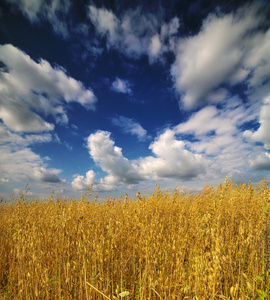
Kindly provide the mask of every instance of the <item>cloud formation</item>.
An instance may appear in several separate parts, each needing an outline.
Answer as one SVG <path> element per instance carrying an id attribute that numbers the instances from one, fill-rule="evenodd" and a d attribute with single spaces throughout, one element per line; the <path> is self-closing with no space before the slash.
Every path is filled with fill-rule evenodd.
<path id="1" fill-rule="evenodd" d="M 41 22 L 45 20 L 51 24 L 54 32 L 60 35 L 64 38 L 68 38 L 69 34 L 67 23 L 67 15 L 71 7 L 72 2 L 69 0 L 52 0 L 48 1 L 38 0 L 5 0 L 8 2 L 17 5 L 21 11 L 23 15 L 29 19 L 31 23 L 37 23 Z"/>
<path id="2" fill-rule="evenodd" d="M 87 172 L 85 177 L 81 175 L 77 175 L 73 181 L 71 186 L 75 189 L 80 190 L 86 189 L 89 185 L 94 184 L 96 189 L 106 190 L 110 190 L 115 189 L 115 186 L 121 184 L 132 184 L 137 183 L 143 179 L 142 175 L 140 175 L 138 166 L 130 161 L 122 155 L 122 149 L 114 145 L 114 141 L 110 137 L 110 133 L 105 131 L 97 131 L 96 133 L 92 134 L 88 137 L 87 142 L 88 147 L 90 156 L 94 161 L 102 170 L 108 174 L 106 177 L 96 180 L 96 174 L 91 169 Z"/>
<path id="3" fill-rule="evenodd" d="M 150 63 L 160 58 L 165 51 L 172 51 L 175 41 L 175 36 L 179 27 L 179 19 L 175 17 L 167 23 L 163 22 L 161 25 L 159 17 L 151 13 L 142 13 L 142 9 L 139 7 L 136 9 L 127 11 L 119 18 L 111 11 L 104 8 L 98 8 L 93 5 L 89 5 L 89 18 L 95 28 L 97 34 L 101 39 L 105 39 L 106 43 L 107 49 L 116 49 L 127 56 L 135 59 L 144 55 L 148 55 Z"/>
<path id="4" fill-rule="evenodd" d="M 14 181 L 27 181 L 32 180 L 36 182 L 47 183 L 58 183 L 63 182 L 58 176 L 61 172 L 61 170 L 53 168 L 48 168 L 46 159 L 35 153 L 31 150 L 30 146 L 37 143 L 46 143 L 51 141 L 53 137 L 49 134 L 43 135 L 27 135 L 23 137 L 15 133 L 11 133 L 8 129 L 3 126 L 0 126 L 0 154 L 1 158 L 0 165 L 0 178 L 6 178 L 11 179 Z"/>
<path id="5" fill-rule="evenodd" d="M 270 170 L 270 152 L 269 154 L 266 150 L 265 152 L 262 147 L 256 147 L 250 158 L 249 163 L 250 167 L 252 170 L 265 171 Z"/>
<path id="6" fill-rule="evenodd" d="M 249 141 L 254 143 L 255 142 L 260 142 L 264 144 L 264 148 L 268 150 L 270 150 L 270 133 L 269 135 L 270 129 L 270 96 L 264 99 L 264 104 L 261 106 L 259 118 L 260 126 L 257 130 L 253 132 L 250 130 L 246 130 L 244 133 L 244 137 Z"/>
<path id="7" fill-rule="evenodd" d="M 0 73 L 0 117 L 7 126 L 14 131 L 27 132 L 33 132 L 50 131 L 54 129 L 54 125 L 45 121 L 43 117 L 50 115 L 54 117 L 57 123 L 65 124 L 69 121 L 65 108 L 65 103 L 73 102 L 77 102 L 88 109 L 94 109 L 96 100 L 95 96 L 91 89 L 86 89 L 82 83 L 67 75 L 66 70 L 60 67 L 52 67 L 48 61 L 41 59 L 38 63 L 31 59 L 31 57 L 12 45 L 0 45 L 0 59 L 5 66 Z"/>
<path id="8" fill-rule="evenodd" d="M 115 81 L 112 82 L 112 87 L 111 87 L 113 91 L 120 93 L 132 95 L 131 85 L 129 81 L 128 80 L 124 80 L 117 77 L 116 77 Z"/>
<path id="9" fill-rule="evenodd" d="M 74 189 L 77 190 L 84 190 L 91 186 L 92 184 L 96 183 L 96 179 L 95 181 L 96 176 L 95 172 L 93 170 L 89 170 L 86 174 L 86 176 L 79 175 L 75 176 L 75 177 L 71 184 Z"/>
<path id="10" fill-rule="evenodd" d="M 202 156 L 191 152 L 187 150 L 183 141 L 176 140 L 174 131 L 168 130 L 160 135 L 156 141 L 149 146 L 154 155 L 136 160 L 129 160 L 123 156 L 122 149 L 116 146 L 109 132 L 101 131 L 91 134 L 88 138 L 88 148 L 91 157 L 98 166 L 109 175 L 96 181 L 96 176 L 91 169 L 85 176 L 79 175 L 76 176 L 72 183 L 74 189 L 79 189 L 87 188 L 87 184 L 92 183 L 99 188 L 112 189 L 122 184 L 134 184 L 148 180 L 169 179 L 173 178 L 176 179 L 188 180 L 196 177 L 205 171 L 205 162 Z"/>
<path id="11" fill-rule="evenodd" d="M 122 116 L 117 116 L 119 117 L 112 118 L 112 123 L 116 126 L 120 127 L 123 132 L 137 136 L 138 140 L 140 141 L 144 141 L 150 137 L 147 134 L 147 132 L 139 123 L 132 119 Z"/>
<path id="12" fill-rule="evenodd" d="M 73 4 L 70 0 L 5 0 L 20 8 L 23 14 L 32 23 L 50 22 L 54 32 L 73 43 L 79 43 L 85 52 L 77 51 L 81 57 L 91 55 L 91 62 L 97 69 L 101 66 L 97 56 L 102 55 L 113 64 L 114 58 L 122 59 L 120 75 L 127 66 L 146 70 L 145 57 L 153 69 L 139 79 L 144 86 L 140 94 L 159 88 L 151 84 L 147 77 L 153 75 L 153 70 L 162 70 L 165 84 L 169 82 L 168 74 L 178 95 L 181 116 L 185 115 L 186 121 L 166 129 L 149 145 L 150 155 L 132 160 L 124 156 L 122 149 L 117 146 L 110 132 L 98 130 L 88 136 L 87 146 L 91 159 L 106 175 L 102 178 L 91 169 L 83 175 L 76 174 L 71 185 L 75 190 L 83 190 L 92 184 L 99 191 L 110 191 L 121 185 L 125 187 L 154 181 L 181 182 L 193 181 L 220 179 L 228 175 L 234 178 L 259 177 L 261 171 L 270 170 L 270 120 L 270 34 L 268 12 L 262 4 L 252 3 L 230 13 L 223 13 L 219 10 L 209 14 L 196 34 L 191 34 L 195 27 L 186 28 L 177 16 L 165 15 L 166 9 L 156 13 L 146 12 L 141 6 L 123 11 L 119 9 L 113 11 L 87 3 L 86 20 L 70 29 L 76 13 L 69 13 Z M 38 183 L 61 183 L 60 169 L 50 168 L 49 159 L 33 152 L 33 145 L 55 141 L 61 143 L 57 134 L 51 133 L 59 128 L 56 124 L 65 125 L 69 122 L 67 108 L 69 103 L 76 102 L 84 108 L 94 110 L 97 99 L 92 90 L 68 74 L 67 70 L 42 59 L 35 61 L 27 54 L 12 45 L 0 45 L 0 183 L 31 179 Z M 119 112 L 125 114 L 126 106 L 106 117 L 123 132 L 135 136 L 140 142 L 149 140 L 148 132 L 135 119 L 115 115 Z M 138 85 L 132 85 L 130 81 L 116 77 L 110 88 L 115 92 L 130 95 L 137 94 Z M 76 129 L 78 137 L 91 129 L 82 124 Z M 100 71 L 91 78 L 96 87 L 100 87 Z M 71 152 L 74 140 L 70 138 L 70 143 L 62 142 Z M 189 5 L 189 11 L 193 10 L 196 15 L 196 5 Z M 178 122 L 173 116 L 171 121 L 174 125 Z M 151 65 L 162 62 L 163 66 Z M 76 4 L 76 9 L 81 9 L 80 4 Z M 159 74 L 152 77 L 159 80 Z M 76 44 L 70 47 L 75 51 Z M 152 131 L 157 130 L 153 124 Z"/>
<path id="13" fill-rule="evenodd" d="M 179 39 L 178 46 L 176 52 L 176 59 L 171 68 L 171 73 L 174 80 L 176 90 L 181 96 L 181 103 L 185 108 L 189 109 L 209 103 L 217 103 L 225 99 L 227 95 L 227 91 L 224 86 L 233 86 L 246 80 L 250 95 L 261 88 L 269 92 L 269 84 L 264 80 L 270 76 L 270 50 L 269 35 L 270 31 L 263 31 L 259 27 L 267 23 L 266 14 L 262 13 L 262 7 L 255 5 L 247 5 L 239 9 L 234 13 L 226 14 L 214 13 L 209 15 L 203 23 L 201 30 L 197 35 Z"/>
<path id="14" fill-rule="evenodd" d="M 106 178 L 106 181 L 112 184 L 121 182 L 122 183 L 134 183 L 139 181 L 144 178 L 139 174 L 139 170 L 137 166 L 124 157 L 122 153 L 122 149 L 114 145 L 114 141 L 111 140 L 109 132 L 99 131 L 94 134 L 91 134 L 88 138 L 88 147 L 90 155 L 97 165 L 99 165 L 103 171 L 109 174 Z"/>
<path id="15" fill-rule="evenodd" d="M 57 138 L 49 132 L 54 130 L 55 125 L 46 121 L 46 117 L 52 116 L 58 124 L 67 124 L 68 118 L 65 108 L 66 104 L 72 102 L 77 102 L 87 109 L 95 109 L 96 97 L 90 89 L 86 89 L 82 83 L 67 75 L 66 70 L 58 66 L 53 68 L 46 60 L 41 59 L 37 62 L 31 59 L 31 57 L 17 48 L 11 45 L 0 45 L 0 60 L 3 66 L 0 71 L 0 118 L 2 122 L 0 129 L 1 160 L 0 167 L 0 177 L 10 179 L 14 181 L 25 181 L 32 180 L 38 183 L 61 183 L 65 182 L 58 177 L 62 170 L 48 167 L 48 158 L 44 158 L 34 152 L 31 148 L 34 144 L 51 142 Z"/>
<path id="16" fill-rule="evenodd" d="M 160 179 L 171 178 L 184 180 L 189 180 L 196 177 L 201 174 L 205 173 L 205 161 L 201 154 L 195 154 L 188 150 L 184 141 L 176 139 L 175 134 L 172 130 L 168 129 L 155 140 L 149 147 L 152 151 L 155 156 L 151 156 L 144 158 L 140 159 L 140 166 L 142 174 L 149 176 L 155 180 Z"/>
<path id="17" fill-rule="evenodd" d="M 256 117 L 256 112 L 252 107 L 247 107 L 238 98 L 231 98 L 219 108 L 215 106 L 208 106 L 192 114 L 188 120 L 174 127 L 175 133 L 181 137 L 189 136 L 188 145 L 193 152 L 201 154 L 207 161 L 207 178 L 221 178 L 227 176 L 234 178 L 238 177 L 242 174 L 247 174 L 250 170 L 250 165 L 249 161 L 252 160 L 251 155 L 253 151 L 252 145 L 246 142 L 241 128 Z M 192 136 L 192 141 L 189 140 Z"/>

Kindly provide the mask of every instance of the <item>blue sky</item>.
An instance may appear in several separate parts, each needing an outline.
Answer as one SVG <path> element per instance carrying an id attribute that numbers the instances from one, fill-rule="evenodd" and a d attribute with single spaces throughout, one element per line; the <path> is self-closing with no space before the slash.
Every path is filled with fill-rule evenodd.
<path id="1" fill-rule="evenodd" d="M 5 198 L 12 194 L 18 194 L 27 181 L 30 189 L 28 195 L 34 198 L 48 196 L 52 190 L 59 196 L 78 197 L 93 183 L 93 192 L 98 192 L 101 198 L 127 193 L 132 197 L 138 189 L 143 193 L 152 192 L 157 182 L 163 189 L 171 190 L 176 186 L 197 191 L 207 183 L 216 184 L 228 176 L 238 183 L 251 181 L 255 183 L 265 178 L 269 180 L 270 156 L 270 6 L 268 1 L 132 1 L 4 0 L 0 7 L 0 196 Z"/>

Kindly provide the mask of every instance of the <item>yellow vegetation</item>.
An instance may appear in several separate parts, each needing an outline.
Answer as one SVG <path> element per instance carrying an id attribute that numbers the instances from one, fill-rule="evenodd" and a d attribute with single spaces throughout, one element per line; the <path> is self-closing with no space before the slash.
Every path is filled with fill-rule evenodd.
<path id="1" fill-rule="evenodd" d="M 0 299 L 145 299 L 268 299 L 270 288 L 269 246 L 270 228 L 270 189 L 264 180 L 259 186 L 247 185 L 235 185 L 227 180 L 216 188 L 207 185 L 200 193 L 195 194 L 180 192 L 176 188 L 173 194 L 162 192 L 158 187 L 152 195 L 141 197 L 139 192 L 135 199 L 122 198 L 112 199 L 99 203 L 83 197 L 78 201 L 72 199 L 68 201 L 59 199 L 36 202 L 29 202 L 22 197 L 15 203 L 0 203 Z"/>

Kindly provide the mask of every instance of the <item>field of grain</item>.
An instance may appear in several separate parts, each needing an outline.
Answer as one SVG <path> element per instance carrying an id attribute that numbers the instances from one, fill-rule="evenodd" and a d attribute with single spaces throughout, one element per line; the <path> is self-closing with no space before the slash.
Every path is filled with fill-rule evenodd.
<path id="1" fill-rule="evenodd" d="M 157 188 L 152 195 L 140 196 L 139 192 L 134 200 L 123 196 L 118 199 L 109 199 L 100 203 L 91 197 L 85 196 L 80 199 L 63 200 L 51 198 L 45 201 L 28 202 L 22 196 L 14 203 L 0 203 L 0 299 L 155 299 L 268 299 L 270 294 L 270 264 L 269 260 L 270 246 L 270 189 L 265 181 L 256 186 L 250 185 L 235 185 L 227 179 L 216 188 L 208 185 L 199 193 L 195 194 L 182 192 L 176 189 L 172 195 Z"/>

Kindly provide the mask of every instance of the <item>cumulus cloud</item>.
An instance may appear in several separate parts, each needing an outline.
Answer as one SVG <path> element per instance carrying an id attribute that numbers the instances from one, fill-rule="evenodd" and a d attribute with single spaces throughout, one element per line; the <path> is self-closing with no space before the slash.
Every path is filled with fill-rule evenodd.
<path id="1" fill-rule="evenodd" d="M 245 105 L 236 98 L 231 98 L 222 106 L 218 107 L 212 106 L 206 107 L 192 114 L 187 121 L 167 129 L 162 133 L 149 145 L 152 155 L 139 158 L 135 160 L 130 160 L 123 156 L 122 149 L 116 146 L 109 132 L 99 131 L 89 136 L 88 141 L 88 147 L 91 158 L 107 175 L 99 180 L 93 171 L 83 176 L 78 174 L 72 183 L 73 189 L 84 190 L 91 183 L 100 191 L 112 190 L 121 185 L 133 185 L 138 183 L 142 185 L 147 182 L 166 180 L 179 180 L 186 183 L 194 179 L 203 181 L 206 175 L 209 181 L 217 182 L 227 176 L 241 181 L 248 172 L 253 180 L 259 180 L 258 174 L 249 173 L 255 170 L 269 170 L 270 155 L 262 147 L 254 152 L 253 146 L 246 142 L 241 128 L 245 128 L 245 124 L 253 120 L 255 115 L 254 107 Z"/>
<path id="2" fill-rule="evenodd" d="M 124 157 L 122 153 L 122 149 L 114 145 L 114 141 L 111 140 L 109 132 L 99 131 L 94 134 L 91 134 L 88 138 L 88 146 L 89 152 L 92 158 L 96 164 L 100 166 L 102 170 L 110 175 L 105 179 L 112 184 L 117 182 L 128 183 L 136 183 L 144 178 L 139 174 L 139 170 L 137 166 Z"/>
<path id="3" fill-rule="evenodd" d="M 77 190 L 82 190 L 86 189 L 90 186 L 95 183 L 95 181 L 96 175 L 94 171 L 90 170 L 86 173 L 86 176 L 79 175 L 75 176 L 74 180 L 72 182 L 72 187 Z"/>
<path id="4" fill-rule="evenodd" d="M 174 178 L 178 179 L 187 180 L 194 178 L 201 174 L 205 172 L 205 161 L 201 154 L 195 154 L 190 151 L 186 149 L 186 145 L 184 141 L 178 140 L 175 137 L 175 133 L 171 130 L 167 129 L 163 134 L 161 134 L 155 142 L 150 145 L 149 150 L 150 148 L 155 155 L 141 159 L 140 163 L 140 167 L 143 174 L 150 176 L 154 179 L 167 178 Z"/>
<path id="5" fill-rule="evenodd" d="M 90 135 L 87 140 L 88 149 L 91 157 L 97 165 L 101 167 L 102 170 L 108 174 L 106 177 L 100 179 L 96 179 L 96 175 L 92 169 L 88 171 L 85 176 L 81 175 L 76 175 L 72 183 L 72 187 L 77 190 L 84 190 L 93 183 L 96 190 L 109 191 L 115 189 L 115 186 L 122 184 L 132 184 L 137 183 L 144 178 L 140 175 L 138 166 L 131 162 L 126 158 L 122 155 L 122 149 L 114 145 L 114 141 L 110 137 L 110 133 L 105 131 L 98 131 L 95 133 Z"/>
<path id="6" fill-rule="evenodd" d="M 109 132 L 101 131 L 91 134 L 88 138 L 88 147 L 90 155 L 96 164 L 108 175 L 98 180 L 91 169 L 85 176 L 77 175 L 72 183 L 73 188 L 80 190 L 87 187 L 90 182 L 102 190 L 107 190 L 112 189 L 121 184 L 134 184 L 148 180 L 167 179 L 176 179 L 189 180 L 201 174 L 205 171 L 205 161 L 201 155 L 193 153 L 187 149 L 185 143 L 176 139 L 173 131 L 169 130 L 159 136 L 157 140 L 149 146 L 154 155 L 136 160 L 129 160 L 123 156 L 122 149 L 116 146 Z"/>
<path id="7" fill-rule="evenodd" d="M 128 133 L 137 136 L 137 137 L 139 141 L 143 141 L 149 138 L 149 137 L 147 134 L 147 132 L 139 123 L 132 119 L 122 116 L 117 116 L 119 117 L 112 118 L 112 123 L 116 126 L 120 127 L 123 132 L 126 133 Z"/>
<path id="8" fill-rule="evenodd" d="M 179 20 L 175 17 L 168 23 L 163 22 L 161 25 L 160 20 L 156 15 L 149 13 L 142 13 L 141 8 L 127 11 L 119 18 L 112 12 L 104 8 L 98 8 L 90 4 L 89 9 L 89 18 L 95 28 L 97 34 L 106 40 L 107 49 L 116 49 L 129 57 L 138 58 L 143 55 L 148 55 L 150 62 L 152 62 L 159 58 L 166 51 L 171 51 L 174 44 L 174 37 L 177 32 L 179 25 Z"/>
<path id="9" fill-rule="evenodd" d="M 227 85 L 232 86 L 237 84 L 246 80 L 249 88 L 249 94 L 255 92 L 258 86 L 269 91 L 269 85 L 265 80 L 269 77 L 270 71 L 270 63 L 269 56 L 270 50 L 269 35 L 269 31 L 263 31 L 258 28 L 263 24 L 267 24 L 266 17 L 259 6 L 251 5 L 247 5 L 234 13 L 226 14 L 210 14 L 204 22 L 200 32 L 194 36 L 179 39 L 178 46 L 176 52 L 176 59 L 171 68 L 171 73 L 174 80 L 176 90 L 181 96 L 181 102 L 185 108 L 191 109 L 206 103 L 218 103 L 226 97 L 226 92 L 221 85 Z"/>
<path id="10" fill-rule="evenodd" d="M 194 153 L 202 154 L 207 160 L 207 174 L 208 178 L 221 178 L 225 176 L 238 177 L 242 174 L 249 172 L 250 168 L 249 160 L 253 150 L 251 145 L 245 141 L 241 128 L 256 117 L 256 111 L 253 106 L 249 107 L 246 106 L 236 99 L 230 99 L 222 106 L 218 108 L 214 106 L 205 107 L 197 112 L 193 113 L 187 121 L 179 124 L 173 128 L 176 134 L 184 139 L 188 135 L 187 144 Z"/>
<path id="11" fill-rule="evenodd" d="M 64 105 L 69 102 L 77 102 L 88 109 L 94 109 L 96 98 L 91 89 L 86 89 L 82 83 L 67 75 L 66 70 L 60 67 L 52 67 L 48 61 L 41 59 L 37 63 L 28 55 L 12 45 L 0 45 L 0 61 L 5 64 L 5 69 L 0 71 L 0 117 L 6 125 L 14 131 L 31 132 L 50 131 L 54 129 L 54 125 L 45 121 L 42 116 L 52 115 L 58 123 L 66 124 L 68 120 Z"/>
<path id="12" fill-rule="evenodd" d="M 33 23 L 38 23 L 44 20 L 48 21 L 52 26 L 53 30 L 58 34 L 65 38 L 67 38 L 69 35 L 67 23 L 67 15 L 71 7 L 71 0 L 52 0 L 48 1 L 38 0 L 5 0 L 8 2 L 17 5 L 25 17 L 26 17 Z"/>
<path id="13" fill-rule="evenodd" d="M 132 95 L 131 85 L 129 81 L 128 80 L 124 80 L 117 77 L 116 78 L 114 82 L 113 80 L 112 87 L 110 88 L 116 92 L 126 94 Z"/>

